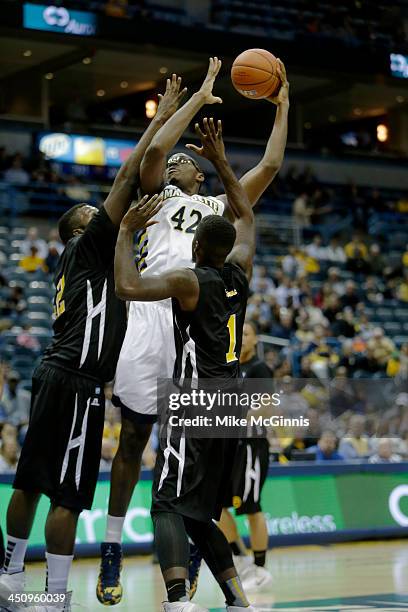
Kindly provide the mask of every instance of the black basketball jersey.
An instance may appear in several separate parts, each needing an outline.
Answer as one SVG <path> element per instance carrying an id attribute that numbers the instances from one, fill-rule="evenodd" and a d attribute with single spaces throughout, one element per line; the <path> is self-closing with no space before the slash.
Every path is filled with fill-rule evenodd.
<path id="1" fill-rule="evenodd" d="M 249 289 L 246 276 L 239 266 L 227 262 L 221 270 L 210 267 L 198 267 L 193 270 L 197 276 L 200 290 L 197 308 L 191 312 L 182 311 L 177 300 L 173 300 L 174 327 L 176 350 L 176 360 L 174 374 L 175 384 L 182 385 L 185 379 L 195 380 L 202 378 L 232 379 L 239 377 L 239 361 L 242 339 L 242 333 L 245 317 Z"/>
<path id="2" fill-rule="evenodd" d="M 113 379 L 119 354 L 126 330 L 126 304 L 116 297 L 114 281 L 114 255 L 118 231 L 103 206 L 90 222 L 82 235 L 72 238 L 68 243 L 60 259 L 54 281 L 56 289 L 54 300 L 54 336 L 44 355 L 43 362 L 94 378 L 101 382 Z"/>
<path id="3" fill-rule="evenodd" d="M 242 376 L 246 378 L 272 378 L 272 373 L 264 361 L 260 360 L 258 356 L 254 355 L 253 357 L 246 362 L 240 364 Z"/>

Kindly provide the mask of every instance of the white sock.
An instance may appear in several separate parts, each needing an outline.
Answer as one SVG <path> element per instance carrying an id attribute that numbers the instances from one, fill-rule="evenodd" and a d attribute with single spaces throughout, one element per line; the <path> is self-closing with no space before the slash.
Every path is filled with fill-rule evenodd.
<path id="1" fill-rule="evenodd" d="M 8 574 L 12 574 L 24 571 L 24 562 L 28 541 L 29 540 L 16 538 L 8 534 L 7 539 L 7 547 L 5 553 L 4 572 Z"/>
<path id="2" fill-rule="evenodd" d="M 50 593 L 65 593 L 67 590 L 68 579 L 71 566 L 73 559 L 73 555 L 57 555 L 46 552 L 47 570 L 47 577 L 46 590 Z"/>
<path id="3" fill-rule="evenodd" d="M 108 514 L 107 519 L 106 530 L 104 542 L 116 543 L 120 544 L 122 540 L 122 533 L 125 517 L 118 517 L 112 516 Z"/>

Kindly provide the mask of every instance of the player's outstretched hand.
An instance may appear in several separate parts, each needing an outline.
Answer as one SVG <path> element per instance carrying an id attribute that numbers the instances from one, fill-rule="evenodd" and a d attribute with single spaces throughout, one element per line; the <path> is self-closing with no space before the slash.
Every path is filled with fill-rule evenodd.
<path id="1" fill-rule="evenodd" d="M 174 73 L 172 77 L 167 79 L 165 93 L 158 95 L 159 101 L 156 117 L 167 121 L 177 110 L 182 99 L 187 92 L 187 88 L 180 90 L 182 79 Z"/>
<path id="2" fill-rule="evenodd" d="M 218 161 L 222 161 L 226 159 L 224 142 L 222 136 L 222 123 L 219 119 L 216 126 L 213 118 L 204 118 L 203 123 L 203 127 L 202 130 L 197 122 L 195 125 L 195 130 L 201 141 L 202 144 L 201 148 L 193 144 L 187 144 L 186 147 L 215 164 Z"/>
<path id="3" fill-rule="evenodd" d="M 121 222 L 121 229 L 124 229 L 128 231 L 135 232 L 150 226 L 158 222 L 152 220 L 162 206 L 162 197 L 157 194 L 153 196 L 146 195 L 138 202 L 131 207 Z"/>
<path id="4" fill-rule="evenodd" d="M 277 96 L 267 98 L 267 100 L 277 105 L 284 104 L 289 104 L 289 83 L 287 79 L 286 70 L 284 63 L 278 58 L 277 60 L 278 66 L 277 71 L 282 83 Z"/>
<path id="5" fill-rule="evenodd" d="M 212 91 L 214 86 L 215 80 L 221 68 L 222 63 L 221 60 L 216 57 L 210 57 L 209 62 L 209 66 L 207 74 L 205 79 L 199 91 L 199 92 L 204 98 L 205 105 L 206 104 L 222 103 L 222 99 L 213 95 Z"/>

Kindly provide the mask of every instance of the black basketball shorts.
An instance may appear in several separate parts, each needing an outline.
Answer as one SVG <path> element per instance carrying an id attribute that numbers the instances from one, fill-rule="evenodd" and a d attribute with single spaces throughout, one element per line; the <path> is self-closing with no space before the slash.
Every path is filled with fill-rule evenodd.
<path id="1" fill-rule="evenodd" d="M 238 447 L 232 472 L 231 485 L 231 494 L 228 506 L 233 506 L 237 515 L 250 514 L 254 514 L 262 510 L 261 503 L 261 493 L 267 476 L 269 464 L 269 445 L 266 438 L 249 438 L 239 440 Z"/>
<path id="2" fill-rule="evenodd" d="M 17 489 L 42 493 L 48 496 L 53 504 L 77 511 L 91 508 L 98 478 L 104 422 L 105 400 L 103 387 L 90 379 L 79 375 L 74 375 L 56 367 L 41 364 L 35 371 L 33 377 L 30 419 L 27 433 L 22 450 L 13 486 Z"/>

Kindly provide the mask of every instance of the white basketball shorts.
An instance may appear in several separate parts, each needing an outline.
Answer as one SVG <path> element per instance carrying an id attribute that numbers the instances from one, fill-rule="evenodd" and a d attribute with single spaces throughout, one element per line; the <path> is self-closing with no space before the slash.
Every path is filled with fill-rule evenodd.
<path id="1" fill-rule="evenodd" d="M 172 378 L 176 355 L 173 325 L 172 303 L 170 298 L 159 302 L 130 302 L 127 330 L 118 361 L 113 394 L 113 403 L 122 409 L 122 415 L 130 420 L 142 423 L 150 423 L 155 421 L 157 416 L 157 379 Z"/>

